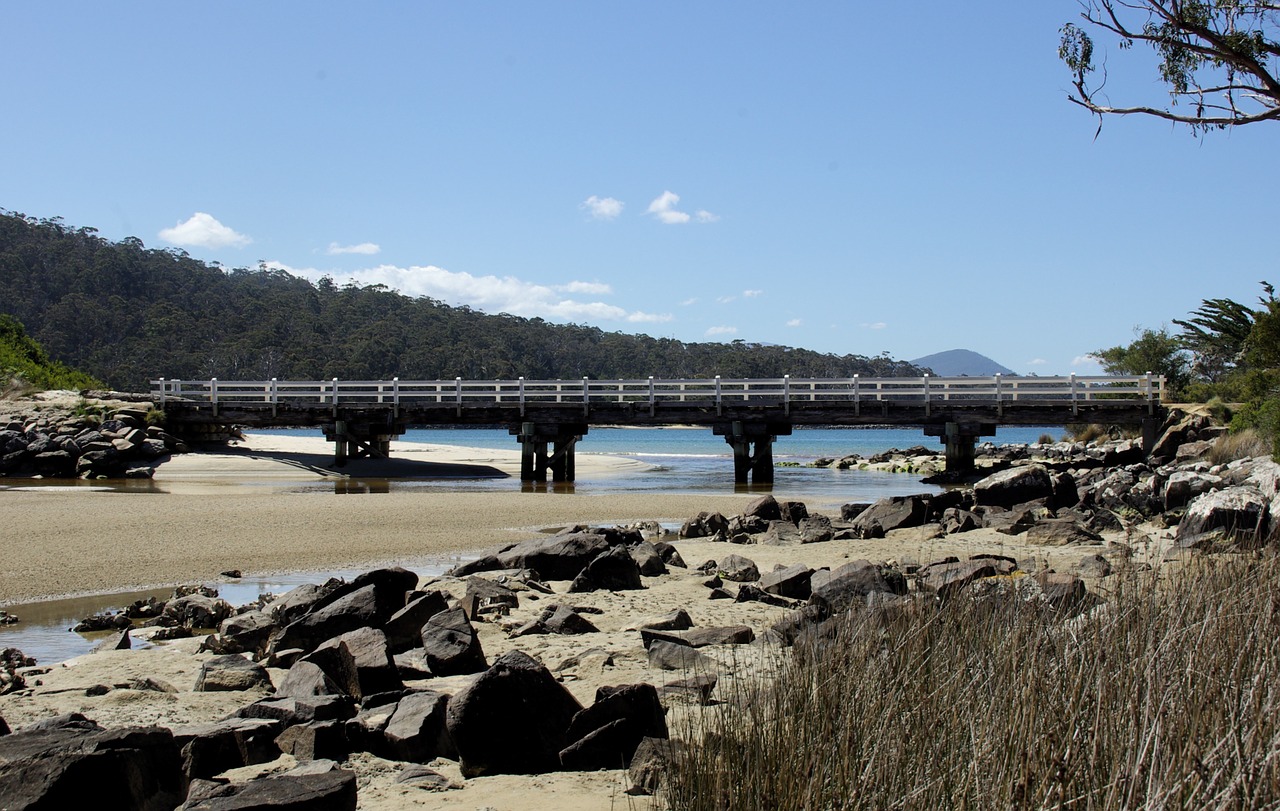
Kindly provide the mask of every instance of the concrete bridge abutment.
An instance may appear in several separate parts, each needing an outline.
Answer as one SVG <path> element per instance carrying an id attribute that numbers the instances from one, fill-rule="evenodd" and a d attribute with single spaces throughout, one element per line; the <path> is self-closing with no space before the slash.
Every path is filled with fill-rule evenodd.
<path id="1" fill-rule="evenodd" d="M 975 469 L 975 447 L 978 439 L 983 436 L 993 436 L 996 432 L 996 423 L 987 423 L 949 422 L 941 424 L 924 426 L 924 433 L 928 436 L 939 437 L 945 444 L 946 472 L 951 473 L 968 473 Z"/>
<path id="2" fill-rule="evenodd" d="M 553 482 L 574 482 L 576 475 L 575 455 L 577 442 L 589 432 L 586 423 L 553 423 L 549 424 L 526 422 L 510 428 L 509 433 L 516 435 L 521 446 L 521 482 L 548 482 L 548 471 Z"/>

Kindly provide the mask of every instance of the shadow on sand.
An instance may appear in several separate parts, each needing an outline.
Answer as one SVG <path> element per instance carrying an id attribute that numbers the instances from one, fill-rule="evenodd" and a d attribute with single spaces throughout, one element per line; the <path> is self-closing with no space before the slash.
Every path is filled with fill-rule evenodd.
<path id="1" fill-rule="evenodd" d="M 434 462 L 399 458 L 350 458 L 340 467 L 335 465 L 334 457 L 327 454 L 256 450 L 232 447 L 219 452 L 254 459 L 270 460 L 328 477 L 371 479 L 451 479 L 508 478 L 510 474 L 488 465 Z"/>

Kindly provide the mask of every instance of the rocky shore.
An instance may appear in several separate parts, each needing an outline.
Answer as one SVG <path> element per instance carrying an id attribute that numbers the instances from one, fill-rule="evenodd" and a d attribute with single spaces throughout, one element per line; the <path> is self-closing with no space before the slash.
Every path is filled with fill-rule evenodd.
<path id="1" fill-rule="evenodd" d="M 1216 431 L 1205 418 L 1175 413 L 1149 455 L 1133 442 L 1007 450 L 972 487 L 842 507 L 837 516 L 811 512 L 805 504 L 758 497 L 730 516 L 713 510 L 689 516 L 677 534 L 655 524 L 579 527 L 502 545 L 438 578 L 391 566 L 233 607 L 206 589 L 191 589 L 99 621 L 113 630 L 96 653 L 57 665 L 37 663 L 10 649 L 0 659 L 0 796 L 16 808 L 48 801 L 77 807 L 111 795 L 137 808 L 392 808 L 439 792 L 463 802 L 507 808 L 603 808 L 659 788 L 672 750 L 672 720 L 715 702 L 728 681 L 765 677 L 798 639 L 821 639 L 828 624 L 845 614 L 888 611 L 907 603 L 1015 599 L 1065 620 L 1104 606 L 1117 581 L 1138 569 L 1184 565 L 1192 556 L 1269 548 L 1280 525 L 1280 468 L 1267 457 L 1210 463 Z"/>

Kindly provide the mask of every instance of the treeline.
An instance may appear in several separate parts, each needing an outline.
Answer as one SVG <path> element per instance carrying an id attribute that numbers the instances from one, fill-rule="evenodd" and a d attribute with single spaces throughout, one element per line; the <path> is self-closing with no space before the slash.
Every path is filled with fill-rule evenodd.
<path id="1" fill-rule="evenodd" d="M 70 228 L 58 218 L 40 220 L 0 210 L 0 311 L 18 319 L 51 356 L 121 389 L 144 390 L 158 376 L 186 379 L 329 379 L 549 378 L 724 377 L 818 377 L 918 375 L 921 369 L 886 356 L 834 355 L 787 347 L 745 343 L 694 343 L 609 332 L 583 325 L 554 325 L 539 319 L 487 314 L 425 298 L 411 298 L 382 286 L 336 285 L 326 278 L 317 284 L 281 271 L 263 268 L 224 270 L 189 257 L 184 251 L 149 249 L 135 237 L 111 243 L 89 228 Z"/>

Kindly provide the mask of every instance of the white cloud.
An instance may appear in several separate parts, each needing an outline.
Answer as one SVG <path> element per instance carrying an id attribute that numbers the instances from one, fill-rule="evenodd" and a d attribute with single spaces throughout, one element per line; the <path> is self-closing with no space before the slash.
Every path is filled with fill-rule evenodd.
<path id="1" fill-rule="evenodd" d="M 731 295 L 726 296 L 722 296 L 715 299 L 716 302 L 722 304 L 726 304 L 736 300 L 737 296 Z"/>
<path id="2" fill-rule="evenodd" d="M 253 241 L 247 236 L 236 232 L 205 212 L 196 212 L 188 220 L 177 223 L 174 227 L 161 230 L 158 235 L 160 239 L 176 246 L 213 248 L 228 247 L 244 247 Z"/>
<path id="3" fill-rule="evenodd" d="M 1078 356 L 1072 359 L 1071 364 L 1074 367 L 1089 366 L 1101 368 L 1096 357 L 1090 354 Z"/>
<path id="4" fill-rule="evenodd" d="M 699 210 L 692 216 L 686 212 L 678 210 L 676 207 L 680 200 L 680 196 L 671 191 L 667 190 L 649 204 L 647 212 L 654 215 L 665 224 L 684 224 L 694 220 L 699 223 L 710 223 L 719 220 L 719 216 L 707 210 Z"/>
<path id="5" fill-rule="evenodd" d="M 711 336 L 730 335 L 737 334 L 739 328 L 731 326 L 713 326 L 706 330 L 706 336 Z"/>
<path id="6" fill-rule="evenodd" d="M 799 327 L 803 325 L 802 319 L 797 318 L 789 320 L 786 324 L 787 327 Z"/>
<path id="7" fill-rule="evenodd" d="M 884 322 L 875 322 L 873 323 L 865 323 L 861 324 L 862 328 L 874 330 L 881 330 L 887 328 L 888 325 Z"/>
<path id="8" fill-rule="evenodd" d="M 335 242 L 331 242 L 326 250 L 326 254 L 331 255 L 357 254 L 362 255 L 375 255 L 381 252 L 380 246 L 374 243 L 368 242 L 346 246 L 342 246 Z"/>
<path id="9" fill-rule="evenodd" d="M 744 290 L 741 295 L 745 298 L 754 298 L 762 295 L 764 291 L 760 290 Z"/>
<path id="10" fill-rule="evenodd" d="M 1041 358 L 1036 358 L 1026 362 L 1026 365 L 1035 366 L 1045 365 L 1049 362 L 1045 359 Z"/>
<path id="11" fill-rule="evenodd" d="M 691 306 L 698 303 L 699 299 L 695 297 L 682 300 L 684 301 L 680 302 L 680 306 L 685 307 Z"/>
<path id="12" fill-rule="evenodd" d="M 616 219 L 622 212 L 625 206 L 623 202 L 611 197 L 601 198 L 593 194 L 580 204 L 580 208 L 589 211 L 593 219 L 610 220 Z"/>
<path id="13" fill-rule="evenodd" d="M 629 310 L 600 300 L 585 301 L 573 298 L 574 294 L 602 295 L 613 292 L 608 285 L 595 282 L 574 281 L 563 285 L 546 285 L 525 281 L 513 276 L 476 276 L 463 272 L 453 272 L 434 266 L 409 266 L 381 265 L 349 272 L 325 271 L 313 268 L 294 268 L 278 262 L 268 262 L 266 266 L 316 281 L 328 275 L 338 286 L 352 282 L 362 285 L 382 284 L 411 296 L 426 296 L 456 306 L 466 306 L 489 313 L 502 312 L 525 317 L 540 317 L 554 320 L 623 321 L 633 323 L 658 323 L 674 320 L 672 315 Z"/>
<path id="14" fill-rule="evenodd" d="M 574 294 L 605 295 L 613 293 L 612 286 L 603 283 L 575 281 L 563 286 L 558 286 L 557 289 Z"/>

